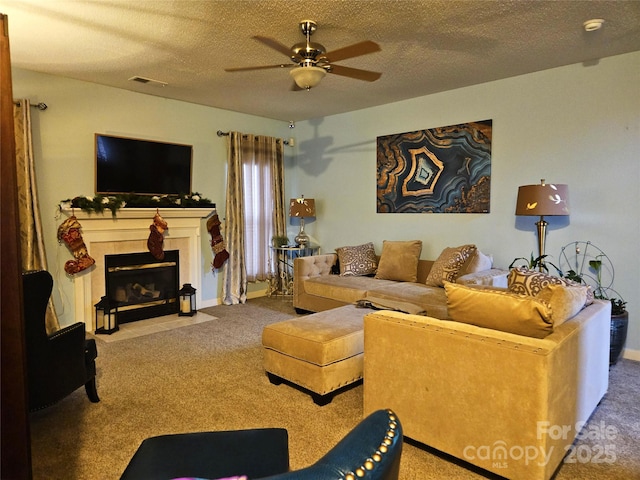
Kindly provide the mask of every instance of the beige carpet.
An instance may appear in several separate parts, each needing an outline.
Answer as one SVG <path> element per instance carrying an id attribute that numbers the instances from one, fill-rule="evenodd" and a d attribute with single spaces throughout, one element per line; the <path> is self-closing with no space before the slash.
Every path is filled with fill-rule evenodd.
<path id="1" fill-rule="evenodd" d="M 286 385 L 271 386 L 263 372 L 260 336 L 263 326 L 295 315 L 290 303 L 277 298 L 262 298 L 249 301 L 246 305 L 213 307 L 202 311 L 216 318 L 211 321 L 109 343 L 98 340 L 98 390 L 102 402 L 92 405 L 81 388 L 52 408 L 32 414 L 31 426 L 34 479 L 101 480 L 117 479 L 140 443 L 146 437 L 168 433 L 275 426 L 287 428 L 290 436 L 291 467 L 297 469 L 314 462 L 350 430 L 362 417 L 362 385 L 346 390 L 325 407 L 317 407 L 306 393 Z M 575 462 L 563 465 L 556 479 L 640 479 L 640 404 L 640 362 L 622 361 L 611 369 L 611 389 L 589 423 L 592 428 L 603 426 L 616 429 L 607 439 L 587 438 L 577 443 Z M 425 447 L 406 442 L 401 467 L 401 480 L 442 479 L 479 479 L 487 476 Z M 605 462 L 604 448 L 615 456 L 611 463 Z"/>

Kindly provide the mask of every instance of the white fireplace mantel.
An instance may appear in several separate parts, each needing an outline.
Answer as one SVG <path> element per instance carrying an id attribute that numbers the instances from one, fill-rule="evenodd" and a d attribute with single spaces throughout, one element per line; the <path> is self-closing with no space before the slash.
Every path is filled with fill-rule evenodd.
<path id="1" fill-rule="evenodd" d="M 215 209 L 215 207 L 197 208 L 172 208 L 160 207 L 158 208 L 153 207 L 149 208 L 124 208 L 117 210 L 115 218 L 109 209 L 101 213 L 91 213 L 85 212 L 79 209 L 63 209 L 62 212 L 68 217 L 74 214 L 78 220 L 106 220 L 135 219 L 152 219 L 157 209 L 163 218 L 204 218 L 209 216 Z"/>
<path id="2" fill-rule="evenodd" d="M 84 321 L 87 331 L 95 331 L 94 306 L 105 293 L 104 255 L 124 253 L 148 252 L 147 243 L 156 208 L 125 208 L 117 211 L 114 217 L 110 210 L 100 213 L 87 213 L 77 209 L 65 209 L 61 212 L 67 217 L 75 215 L 81 225 L 81 232 L 89 254 L 96 262 L 95 266 L 74 276 L 75 310 L 76 321 Z M 164 250 L 180 250 L 180 284 L 191 283 L 196 290 L 196 303 L 201 306 L 201 266 L 203 262 L 201 234 L 202 220 L 215 212 L 215 207 L 206 208 L 160 208 L 159 213 L 167 221 L 168 227 L 164 234 Z"/>

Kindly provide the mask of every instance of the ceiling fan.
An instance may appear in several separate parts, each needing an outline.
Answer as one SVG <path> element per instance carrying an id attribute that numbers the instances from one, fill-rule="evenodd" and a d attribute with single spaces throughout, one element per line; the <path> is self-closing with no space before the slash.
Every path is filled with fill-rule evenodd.
<path id="1" fill-rule="evenodd" d="M 338 61 L 380 51 L 380 46 L 372 41 L 364 41 L 352 45 L 328 52 L 323 45 L 310 41 L 310 37 L 317 29 L 317 23 L 312 20 L 301 20 L 300 25 L 301 32 L 306 38 L 306 42 L 298 43 L 289 48 L 276 40 L 261 36 L 254 36 L 253 38 L 273 49 L 287 56 L 296 65 L 289 71 L 295 82 L 292 90 L 309 89 L 318 85 L 324 76 L 328 73 L 371 82 L 375 81 L 380 78 L 381 73 L 338 65 L 332 63 Z M 247 67 L 227 68 L 224 71 L 231 72 L 258 70 L 276 68 L 284 68 L 288 65 L 278 64 L 274 65 Z"/>

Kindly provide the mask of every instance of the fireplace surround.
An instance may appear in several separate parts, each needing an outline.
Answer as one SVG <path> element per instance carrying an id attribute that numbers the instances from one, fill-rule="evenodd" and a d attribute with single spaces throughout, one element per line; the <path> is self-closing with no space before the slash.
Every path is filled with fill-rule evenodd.
<path id="1" fill-rule="evenodd" d="M 90 254 L 96 261 L 95 266 L 72 277 L 74 288 L 74 312 L 76 321 L 83 321 L 87 332 L 95 331 L 94 306 L 106 292 L 105 277 L 105 255 L 148 252 L 147 241 L 150 232 L 149 227 L 156 212 L 156 208 L 125 208 L 118 211 L 116 217 L 111 216 L 111 212 L 89 214 L 78 210 L 62 210 L 65 217 L 75 214 L 82 226 L 82 236 Z M 167 222 L 169 227 L 164 236 L 164 251 L 179 250 L 179 284 L 191 283 L 196 290 L 196 303 L 202 306 L 201 291 L 201 279 L 204 272 L 210 269 L 210 261 L 205 261 L 203 254 L 201 233 L 204 226 L 202 220 L 212 213 L 213 208 L 173 208 L 161 209 L 160 213 Z"/>

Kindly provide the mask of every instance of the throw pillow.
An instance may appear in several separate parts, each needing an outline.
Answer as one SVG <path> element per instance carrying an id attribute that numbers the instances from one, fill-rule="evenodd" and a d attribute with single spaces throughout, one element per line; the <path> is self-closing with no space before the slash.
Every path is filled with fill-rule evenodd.
<path id="1" fill-rule="evenodd" d="M 348 246 L 336 248 L 336 252 L 338 256 L 338 262 L 340 269 L 340 275 L 345 276 L 358 276 L 375 274 L 377 267 L 377 260 L 373 243 L 370 242 L 365 244 L 356 246 Z"/>
<path id="2" fill-rule="evenodd" d="M 548 304 L 531 296 L 515 294 L 511 292 L 487 288 L 470 287 L 448 282 L 444 285 L 447 296 L 448 313 L 451 320 L 515 334 L 537 338 L 544 338 L 552 332 L 553 328 L 551 309 Z"/>
<path id="3" fill-rule="evenodd" d="M 415 282 L 417 279 L 417 269 L 422 247 L 422 241 L 418 240 L 408 241 L 390 241 L 384 240 L 383 247 L 379 263 L 375 278 L 389 280 Z"/>
<path id="4" fill-rule="evenodd" d="M 455 247 L 448 247 L 444 249 L 434 263 L 428 275 L 425 283 L 430 286 L 444 286 L 444 282 L 454 282 L 471 257 L 476 251 L 476 246 L 471 244 Z"/>
<path id="5" fill-rule="evenodd" d="M 580 285 L 567 279 L 546 274 L 546 273 L 528 269 L 524 267 L 518 267 L 511 270 L 508 277 L 508 289 L 514 293 L 536 296 L 546 287 L 553 284 L 557 285 L 572 286 Z M 590 305 L 593 301 L 593 293 L 590 287 L 587 287 L 585 305 Z"/>
<path id="6" fill-rule="evenodd" d="M 585 305 L 588 287 L 579 285 L 573 286 L 567 286 L 555 284 L 550 284 L 539 292 L 536 298 L 540 300 L 545 301 L 550 305 L 554 327 L 560 325 L 577 314 Z"/>

